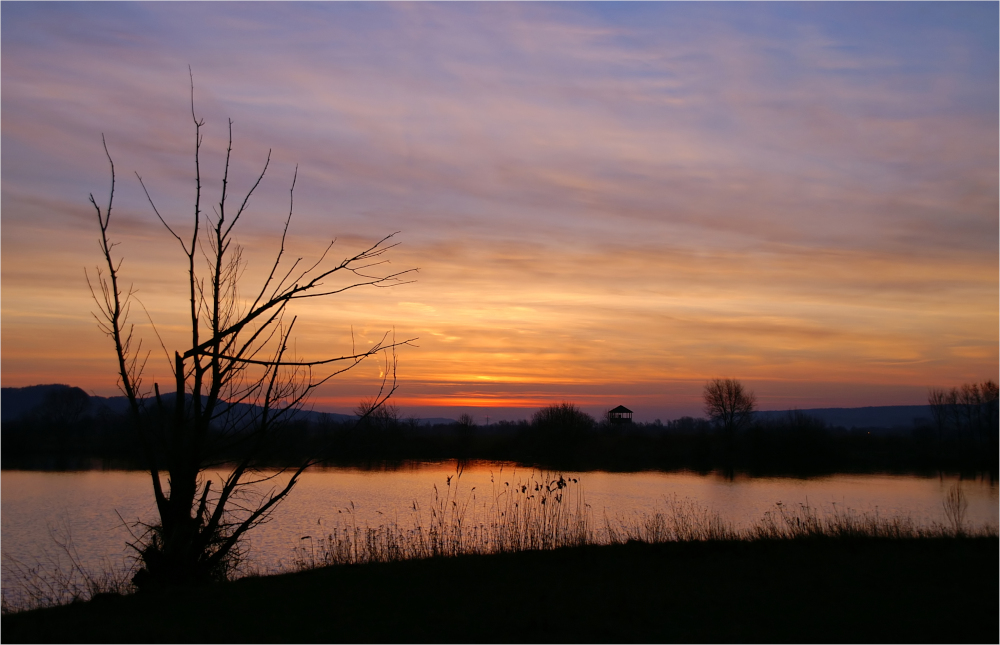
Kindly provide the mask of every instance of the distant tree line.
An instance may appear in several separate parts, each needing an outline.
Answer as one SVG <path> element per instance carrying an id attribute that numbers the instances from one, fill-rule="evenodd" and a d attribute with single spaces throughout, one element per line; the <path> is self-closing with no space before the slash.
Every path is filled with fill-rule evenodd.
<path id="1" fill-rule="evenodd" d="M 270 456 L 274 466 L 290 463 L 320 446 L 327 446 L 334 456 L 330 464 L 380 468 L 411 461 L 460 460 L 495 460 L 553 469 L 576 470 L 600 469 L 624 471 L 648 469 L 739 472 L 756 475 L 806 475 L 842 472 L 933 472 L 939 470 L 988 473 L 996 477 L 998 461 L 997 385 L 988 382 L 930 392 L 933 421 L 914 424 L 908 432 L 890 433 L 884 429 L 836 427 L 796 410 L 779 417 L 757 418 L 747 412 L 726 417 L 712 414 L 706 390 L 706 418 L 683 417 L 665 422 L 610 424 L 607 418 L 596 419 L 570 402 L 537 409 L 530 419 L 479 424 L 468 414 L 453 423 L 428 425 L 403 415 L 398 407 L 388 403 L 371 412 L 372 400 L 361 401 L 355 410 L 361 422 L 321 414 L 291 422 Z M 142 467 L 142 455 L 124 418 L 107 409 L 87 410 L 85 393 L 74 387 L 50 395 L 29 414 L 3 424 L 3 468 Z M 729 387 L 728 392 L 751 396 L 751 392 Z"/>
<path id="2" fill-rule="evenodd" d="M 939 389 L 931 389 L 928 399 L 933 419 L 933 429 L 936 433 L 939 443 L 943 446 L 951 445 L 969 451 L 987 451 L 997 455 L 998 423 L 998 410 L 1000 395 L 997 384 L 990 379 L 981 383 L 964 384 L 949 390 Z"/>

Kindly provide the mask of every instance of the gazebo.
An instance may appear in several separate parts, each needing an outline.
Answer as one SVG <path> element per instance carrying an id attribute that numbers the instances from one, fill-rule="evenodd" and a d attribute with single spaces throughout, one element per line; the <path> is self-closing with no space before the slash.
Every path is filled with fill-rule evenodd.
<path id="1" fill-rule="evenodd" d="M 620 405 L 608 411 L 608 420 L 610 424 L 628 424 L 632 423 L 632 416 L 633 412 L 621 405 Z"/>

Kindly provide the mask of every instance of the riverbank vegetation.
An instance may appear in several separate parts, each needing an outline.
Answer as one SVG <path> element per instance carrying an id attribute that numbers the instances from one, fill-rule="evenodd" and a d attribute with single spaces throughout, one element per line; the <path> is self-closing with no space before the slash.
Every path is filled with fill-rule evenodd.
<path id="1" fill-rule="evenodd" d="M 461 492 L 457 479 L 449 478 L 444 487 L 435 490 L 434 503 L 415 525 L 405 526 L 396 521 L 374 527 L 348 522 L 323 535 L 303 536 L 296 550 L 295 565 L 298 569 L 469 555 L 480 555 L 585 546 L 603 546 L 636 542 L 651 544 L 683 542 L 742 542 L 813 539 L 876 540 L 952 539 L 970 537 L 997 537 L 997 526 L 970 524 L 966 517 L 967 502 L 961 486 L 956 484 L 942 501 L 942 521 L 926 525 L 917 524 L 907 515 L 880 515 L 878 510 L 866 511 L 833 508 L 825 512 L 807 504 L 790 507 L 779 502 L 755 521 L 741 526 L 723 520 L 719 514 L 687 498 L 665 497 L 662 507 L 640 515 L 594 517 L 578 481 L 560 476 L 533 476 L 526 481 L 502 481 L 502 472 L 491 490 L 478 495 L 476 490 Z"/>

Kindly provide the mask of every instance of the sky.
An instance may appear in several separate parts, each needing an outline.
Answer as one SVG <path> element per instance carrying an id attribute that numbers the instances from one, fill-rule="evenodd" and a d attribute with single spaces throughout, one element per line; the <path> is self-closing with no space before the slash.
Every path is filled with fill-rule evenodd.
<path id="1" fill-rule="evenodd" d="M 288 244 L 292 256 L 313 259 L 333 237 L 336 260 L 398 230 L 391 269 L 417 268 L 416 281 L 386 290 L 359 290 L 298 307 L 296 351 L 305 358 L 339 355 L 394 330 L 397 338 L 419 338 L 399 353 L 397 403 L 405 415 L 524 419 L 540 406 L 570 400 L 594 415 L 623 403 L 642 421 L 701 415 L 702 386 L 711 378 L 737 378 L 755 392 L 761 409 L 923 404 L 930 389 L 998 376 L 998 173 L 998 5 L 994 3 L 66 3 L 0 4 L 0 263 L 0 378 L 4 387 L 60 382 L 104 396 L 117 394 L 113 345 L 97 328 L 84 272 L 100 262 L 97 222 L 88 195 L 105 202 L 111 177 L 100 139 L 104 134 L 118 174 L 112 234 L 123 262 L 121 270 L 171 349 L 183 347 L 185 258 L 147 203 L 135 175 L 140 174 L 168 222 L 187 226 L 194 210 L 194 143 L 188 65 L 193 72 L 196 111 L 205 120 L 202 159 L 206 201 L 218 200 L 229 118 L 233 120 L 232 190 L 248 190 L 271 149 L 271 164 L 238 234 L 249 264 L 243 280 L 253 285 L 277 247 L 296 164 L 295 206 Z M 348 412 L 375 387 L 381 365 L 373 360 L 319 389 L 314 409 Z M 145 380 L 169 382 L 169 363 L 151 353 Z M 144 313 L 132 317 L 148 348 L 158 346 Z"/>

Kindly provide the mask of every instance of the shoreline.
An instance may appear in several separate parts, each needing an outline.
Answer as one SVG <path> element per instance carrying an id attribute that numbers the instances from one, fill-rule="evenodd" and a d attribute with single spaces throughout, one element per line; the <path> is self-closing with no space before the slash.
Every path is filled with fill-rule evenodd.
<path id="1" fill-rule="evenodd" d="M 760 478 L 811 479 L 842 475 L 863 475 L 910 476 L 922 478 L 933 478 L 943 476 L 958 476 L 962 478 L 995 482 L 1000 480 L 995 469 L 918 467 L 881 468 L 877 467 L 820 469 L 767 469 L 727 468 L 716 465 L 673 465 L 669 466 L 608 464 L 606 468 L 592 464 L 584 464 L 580 467 L 554 465 L 544 462 L 481 458 L 434 457 L 430 458 L 374 458 L 347 460 L 333 460 L 307 467 L 307 472 L 354 470 L 365 472 L 389 472 L 418 470 L 422 468 L 461 464 L 465 467 L 484 465 L 551 472 L 668 473 L 686 473 L 701 476 L 715 476 L 729 479 Z M 46 472 L 57 473 L 80 472 L 149 472 L 143 465 L 128 460 L 104 459 L 98 457 L 78 456 L 65 459 L 46 457 L 22 460 L 12 460 L 0 466 L 0 472 Z M 296 464 L 275 463 L 261 468 L 268 470 L 276 470 L 292 467 Z"/>

